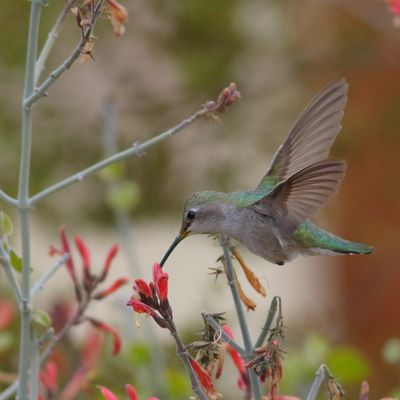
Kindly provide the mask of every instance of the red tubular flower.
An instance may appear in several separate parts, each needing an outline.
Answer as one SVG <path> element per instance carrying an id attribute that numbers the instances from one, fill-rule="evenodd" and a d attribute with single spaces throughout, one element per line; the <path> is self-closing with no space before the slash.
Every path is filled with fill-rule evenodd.
<path id="1" fill-rule="evenodd" d="M 168 292 L 168 274 L 162 270 L 162 269 L 160 265 L 161 264 L 155 263 L 153 267 L 153 281 L 155 285 L 157 292 L 158 295 L 161 301 L 163 301 L 167 300 Z"/>
<path id="2" fill-rule="evenodd" d="M 112 354 L 116 356 L 119 352 L 121 347 L 121 341 L 117 332 L 110 326 L 101 321 L 91 318 L 89 318 L 89 320 L 92 324 L 95 327 L 103 331 L 112 335 L 113 337 L 113 350 Z"/>
<path id="3" fill-rule="evenodd" d="M 40 380 L 45 388 L 46 388 L 46 390 L 54 395 L 55 394 L 57 390 L 58 374 L 58 369 L 56 363 L 53 361 L 48 361 L 45 366 L 40 372 Z"/>
<path id="4" fill-rule="evenodd" d="M 107 276 L 112 262 L 118 251 L 118 245 L 116 244 L 114 244 L 110 249 L 107 254 L 105 262 L 103 268 L 103 270 L 99 278 L 99 280 L 100 282 L 104 280 Z"/>
<path id="5" fill-rule="evenodd" d="M 91 288 L 93 279 L 90 272 L 90 253 L 88 248 L 80 237 L 81 236 L 76 236 L 75 239 L 75 243 L 81 256 L 83 264 L 83 272 L 84 280 L 83 284 L 86 291 L 89 291 Z"/>
<path id="6" fill-rule="evenodd" d="M 100 391 L 106 400 L 118 400 L 118 398 L 107 388 L 103 386 L 99 385 L 98 386 L 98 387 Z"/>
<path id="7" fill-rule="evenodd" d="M 67 239 L 64 226 L 61 226 L 60 231 L 60 238 L 62 246 L 62 254 L 68 253 L 69 257 L 67 261 L 66 260 L 66 265 L 69 273 L 75 285 L 77 284 L 77 279 L 74 265 L 71 252 L 70 253 L 70 248 L 68 239 Z"/>
<path id="8" fill-rule="evenodd" d="M 388 0 L 389 7 L 391 12 L 395 14 L 400 15 L 400 0 Z"/>
<path id="9" fill-rule="evenodd" d="M 100 300 L 109 295 L 113 293 L 123 286 L 129 282 L 129 278 L 125 277 L 124 277 L 117 279 L 112 285 L 105 289 L 94 295 L 93 298 L 97 300 Z"/>
<path id="10" fill-rule="evenodd" d="M 90 254 L 89 250 L 79 235 L 75 237 L 75 242 L 78 249 L 82 258 L 83 264 L 83 266 L 85 270 L 89 270 L 90 266 Z"/>
<path id="11" fill-rule="evenodd" d="M 3 329 L 7 328 L 12 322 L 15 314 L 14 309 L 10 301 L 9 301 L 5 299 L 0 299 L 0 330 Z"/>
<path id="12" fill-rule="evenodd" d="M 189 360 L 192 367 L 198 378 L 201 385 L 208 394 L 215 394 L 216 390 L 213 384 L 210 376 L 201 366 L 196 360 L 189 356 Z"/>
<path id="13" fill-rule="evenodd" d="M 133 287 L 133 289 L 139 293 L 140 295 L 145 297 L 150 298 L 152 297 L 152 292 L 149 285 L 142 279 L 139 278 L 135 280 L 135 284 Z"/>
<path id="14" fill-rule="evenodd" d="M 134 311 L 140 314 L 141 313 L 147 314 L 153 317 L 156 316 L 156 313 L 151 307 L 137 299 L 133 297 L 132 297 L 128 303 L 127 304 L 127 305 L 132 307 Z"/>
<path id="15" fill-rule="evenodd" d="M 129 384 L 126 384 L 125 387 L 126 392 L 128 395 L 130 400 L 138 400 L 138 397 L 136 392 L 133 386 Z"/>
<path id="16" fill-rule="evenodd" d="M 246 390 L 250 384 L 248 375 L 244 360 L 236 350 L 227 342 L 226 347 L 239 373 L 238 385 L 241 390 Z M 222 328 L 227 335 L 231 338 L 234 339 L 233 331 L 231 329 L 228 325 L 223 325 Z"/>

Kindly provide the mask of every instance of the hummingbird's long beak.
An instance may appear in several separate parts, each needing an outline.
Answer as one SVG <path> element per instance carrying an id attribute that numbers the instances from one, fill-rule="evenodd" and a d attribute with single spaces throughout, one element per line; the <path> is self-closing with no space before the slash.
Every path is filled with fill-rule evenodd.
<path id="1" fill-rule="evenodd" d="M 186 237 L 188 236 L 190 232 L 186 230 L 182 229 L 180 233 L 175 239 L 165 254 L 160 263 L 160 265 L 162 268 L 164 264 L 177 245 Z"/>

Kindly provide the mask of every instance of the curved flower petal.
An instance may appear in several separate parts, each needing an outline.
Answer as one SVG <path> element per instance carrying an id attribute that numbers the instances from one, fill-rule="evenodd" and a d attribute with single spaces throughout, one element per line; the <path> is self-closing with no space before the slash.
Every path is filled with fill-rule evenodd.
<path id="1" fill-rule="evenodd" d="M 101 392 L 106 400 L 118 400 L 118 399 L 109 389 L 104 386 L 98 385 L 98 387 Z"/>
<path id="2" fill-rule="evenodd" d="M 144 296 L 145 297 L 151 298 L 152 296 L 152 292 L 149 285 L 142 279 L 139 278 L 135 280 L 135 286 L 133 287 L 139 294 Z"/>
<path id="3" fill-rule="evenodd" d="M 116 291 L 121 287 L 128 283 L 129 279 L 130 278 L 124 277 L 117 279 L 112 285 L 105 289 L 94 295 L 93 298 L 97 300 L 100 300 Z"/>
<path id="4" fill-rule="evenodd" d="M 198 378 L 201 385 L 205 390 L 207 393 L 211 394 L 215 394 L 216 390 L 213 384 L 210 376 L 201 366 L 196 360 L 191 357 L 190 356 L 189 360 L 192 367 Z"/>
<path id="5" fill-rule="evenodd" d="M 138 400 L 138 397 L 136 391 L 132 385 L 128 384 L 126 384 L 125 387 L 126 393 L 127 393 L 130 400 Z"/>
<path id="6" fill-rule="evenodd" d="M 110 326 L 101 321 L 91 318 L 89 318 L 89 320 L 92 324 L 92 325 L 101 330 L 112 335 L 113 337 L 113 350 L 112 355 L 116 355 L 119 353 L 121 345 L 121 341 L 119 336 L 117 332 Z"/>

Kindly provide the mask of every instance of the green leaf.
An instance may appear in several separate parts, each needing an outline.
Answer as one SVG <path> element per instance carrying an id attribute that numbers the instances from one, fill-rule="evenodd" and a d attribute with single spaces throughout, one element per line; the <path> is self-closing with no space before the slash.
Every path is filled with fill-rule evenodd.
<path id="1" fill-rule="evenodd" d="M 389 363 L 396 364 L 400 364 L 400 339 L 396 338 L 390 338 L 385 344 L 383 348 L 383 356 L 385 360 Z"/>
<path id="2" fill-rule="evenodd" d="M 50 316 L 45 310 L 39 309 L 34 309 L 32 313 L 32 321 L 37 325 L 41 327 L 47 328 L 51 327 L 52 323 L 51 317 Z"/>
<path id="3" fill-rule="evenodd" d="M 17 272 L 21 272 L 22 270 L 22 261 L 21 257 L 18 256 L 13 249 L 10 249 L 9 253 L 10 257 L 10 261 L 12 266 Z"/>
<path id="4" fill-rule="evenodd" d="M 147 365 L 150 363 L 151 359 L 151 351 L 149 345 L 145 343 L 134 343 L 130 348 L 130 353 L 132 362 L 136 365 Z"/>
<path id="5" fill-rule="evenodd" d="M 330 355 L 327 360 L 327 364 L 335 377 L 343 384 L 349 384 L 365 380 L 371 372 L 371 367 L 369 362 L 365 356 L 359 351 L 354 348 L 347 346 L 342 346 L 335 349 Z"/>
<path id="6" fill-rule="evenodd" d="M 135 208 L 139 204 L 140 200 L 140 188 L 136 183 L 128 181 L 124 181 L 117 184 L 108 192 L 107 199 L 111 207 L 123 211 L 129 211 Z"/>
<path id="7" fill-rule="evenodd" d="M 13 232 L 13 225 L 10 218 L 4 211 L 0 211 L 0 237 L 1 235 L 6 236 L 11 236 Z"/>

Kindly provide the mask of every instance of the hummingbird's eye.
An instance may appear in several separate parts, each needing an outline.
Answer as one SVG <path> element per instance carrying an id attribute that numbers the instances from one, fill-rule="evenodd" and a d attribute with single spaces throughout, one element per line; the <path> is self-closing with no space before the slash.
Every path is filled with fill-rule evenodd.
<path id="1" fill-rule="evenodd" d="M 194 210 L 189 210 L 187 214 L 187 219 L 189 220 L 193 220 L 195 218 L 196 214 Z"/>

